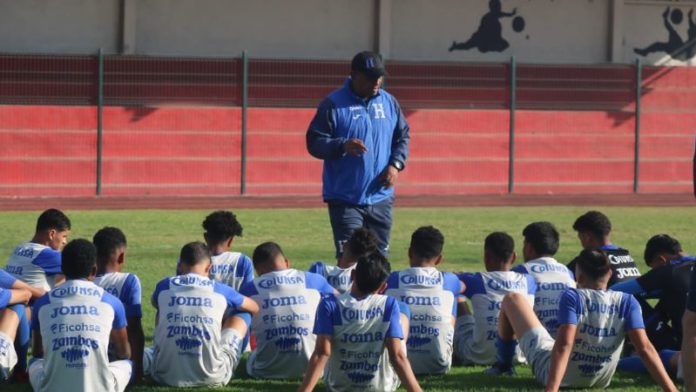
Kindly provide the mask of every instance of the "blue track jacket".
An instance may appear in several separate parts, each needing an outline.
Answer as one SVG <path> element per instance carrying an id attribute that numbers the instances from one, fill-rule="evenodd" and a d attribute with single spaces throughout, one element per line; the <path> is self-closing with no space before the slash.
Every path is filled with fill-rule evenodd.
<path id="1" fill-rule="evenodd" d="M 348 78 L 343 87 L 331 93 L 319 106 L 306 134 L 307 149 L 312 156 L 324 160 L 323 175 L 323 197 L 325 201 L 337 200 L 356 205 L 372 205 L 392 196 L 394 188 L 385 189 L 379 177 L 391 162 L 398 161 L 405 165 L 408 155 L 409 127 L 398 103 L 392 95 L 381 89 L 376 96 L 363 99 L 354 94 L 349 86 L 352 79 Z M 346 140 L 358 137 L 365 145 L 368 150 L 359 157 L 343 153 L 343 146 Z"/>

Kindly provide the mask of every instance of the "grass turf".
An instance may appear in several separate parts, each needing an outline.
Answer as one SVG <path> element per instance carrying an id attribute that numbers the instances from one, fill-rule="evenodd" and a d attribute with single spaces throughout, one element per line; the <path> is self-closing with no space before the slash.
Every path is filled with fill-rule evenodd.
<path id="1" fill-rule="evenodd" d="M 498 207 L 494 208 L 405 208 L 395 210 L 390 259 L 394 270 L 406 267 L 406 252 L 412 231 L 423 225 L 434 225 L 442 231 L 446 238 L 442 271 L 479 271 L 483 268 L 481 258 L 484 237 L 492 231 L 506 231 L 516 239 L 517 252 L 521 252 L 522 230 L 529 222 L 543 220 L 552 221 L 560 231 L 562 243 L 556 259 L 567 263 L 579 250 L 579 244 L 572 226 L 575 218 L 589 209 L 585 207 Z M 66 211 L 72 220 L 73 227 L 71 238 L 90 238 L 102 226 L 117 226 L 126 233 L 129 243 L 125 270 L 137 274 L 143 284 L 143 323 L 148 344 L 151 344 L 154 325 L 154 311 L 148 300 L 158 280 L 173 273 L 180 248 L 184 243 L 202 239 L 201 222 L 210 211 L 119 210 L 115 211 Z M 255 245 L 265 241 L 276 241 L 281 245 L 295 268 L 306 269 L 313 260 L 333 261 L 333 250 L 328 215 L 325 209 L 234 210 L 244 228 L 244 236 L 236 239 L 233 248 L 250 255 Z M 686 251 L 696 252 L 696 229 L 693 225 L 696 208 L 641 208 L 615 207 L 600 209 L 611 218 L 614 228 L 612 235 L 613 242 L 631 250 L 640 268 L 647 270 L 641 254 L 648 238 L 657 233 L 667 233 L 679 239 Z M 539 388 L 532 378 L 529 369 L 520 366 L 518 377 L 491 379 L 480 374 L 484 367 L 456 367 L 446 376 L 420 377 L 423 388 L 430 391 L 454 391 L 464 389 L 489 390 L 535 390 Z M 16 245 L 32 237 L 37 212 L 2 212 L 0 216 L 0 226 L 6 229 L 0 240 L 0 255 L 9 255 Z M 287 391 L 295 389 L 299 381 L 263 381 L 249 379 L 245 374 L 243 362 L 226 390 Z M 624 391 L 654 390 L 655 386 L 649 378 L 617 373 L 610 389 Z M 133 391 L 160 390 L 173 390 L 146 384 L 129 389 Z M 29 391 L 29 386 L 0 385 L 3 391 Z"/>

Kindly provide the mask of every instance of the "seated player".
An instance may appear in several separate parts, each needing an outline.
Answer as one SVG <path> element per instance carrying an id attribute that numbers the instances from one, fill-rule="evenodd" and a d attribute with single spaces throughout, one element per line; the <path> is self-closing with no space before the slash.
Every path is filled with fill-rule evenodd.
<path id="1" fill-rule="evenodd" d="M 576 287 L 574 276 L 565 265 L 561 264 L 553 258 L 559 248 L 559 233 L 551 222 L 534 222 L 525 227 L 523 231 L 524 240 L 523 251 L 524 263 L 512 269 L 513 271 L 531 275 L 537 284 L 537 290 L 535 294 L 534 309 L 537 316 L 552 337 L 555 337 L 558 326 L 557 312 L 561 294 L 569 287 Z"/>
<path id="2" fill-rule="evenodd" d="M 127 245 L 126 237 L 120 229 L 113 227 L 103 227 L 93 237 L 93 242 L 97 250 L 97 276 L 94 283 L 119 299 L 124 306 L 127 323 L 127 331 L 131 350 L 133 365 L 133 381 L 138 382 L 143 377 L 142 361 L 144 342 L 144 335 L 141 321 L 142 317 L 141 300 L 141 285 L 137 276 L 131 273 L 121 272 L 124 264 Z"/>
<path id="3" fill-rule="evenodd" d="M 682 319 L 683 334 L 682 349 L 682 356 L 681 358 L 684 371 L 683 376 L 684 381 L 687 392 L 692 392 L 696 391 L 696 267 L 691 272 L 690 285 L 687 300 L 686 310 Z"/>
<path id="4" fill-rule="evenodd" d="M 455 354 L 463 365 L 489 365 L 495 363 L 497 327 L 500 305 L 505 295 L 511 293 L 521 293 L 532 307 L 537 286 L 532 276 L 510 271 L 516 257 L 514 250 L 514 240 L 507 233 L 495 232 L 486 237 L 484 247 L 484 261 L 486 272 L 460 274 L 459 279 L 466 285 L 463 295 L 470 299 L 473 307 L 473 314 L 461 297 L 458 306 L 457 320 L 455 328 L 454 342 Z"/>
<path id="5" fill-rule="evenodd" d="M 249 356 L 247 362 L 247 373 L 252 377 L 277 379 L 300 378 L 305 372 L 309 358 L 313 350 L 316 338 L 312 333 L 317 308 L 321 296 L 335 294 L 334 290 L 321 275 L 293 269 L 277 243 L 267 242 L 256 247 L 252 259 L 258 277 L 253 282 L 247 283 L 241 288 L 241 293 L 257 302 L 262 310 L 252 319 L 252 331 L 256 339 L 256 347 Z"/>
<path id="6" fill-rule="evenodd" d="M 200 242 L 191 242 L 182 247 L 178 264 L 182 275 L 166 278 L 158 283 L 152 297 L 152 304 L 157 310 L 157 319 L 154 336 L 154 347 L 145 350 L 143 361 L 145 373 L 161 384 L 180 387 L 197 386 L 219 386 L 227 384 L 231 379 L 243 352 L 243 343 L 251 318 L 250 314 L 258 313 L 258 307 L 254 301 L 240 294 L 230 287 L 208 278 L 211 265 L 211 257 L 207 246 Z"/>
<path id="7" fill-rule="evenodd" d="M 322 374 L 327 390 L 336 391 L 395 391 L 399 386 L 399 379 L 407 391 L 420 391 L 421 389 L 409 363 L 403 341 L 404 331 L 400 321 L 400 310 L 398 302 L 394 298 L 378 294 L 385 289 L 387 278 L 390 272 L 390 266 L 386 259 L 378 252 L 359 258 L 353 274 L 353 283 L 350 293 L 323 297 L 318 309 L 314 332 L 317 336 L 316 347 L 311 357 L 303 382 L 297 391 L 312 391 Z"/>
<path id="8" fill-rule="evenodd" d="M 647 334 L 653 344 L 658 351 L 665 350 L 678 350 L 681 345 L 682 333 L 682 316 L 686 307 L 686 299 L 689 287 L 690 271 L 696 263 L 696 257 L 684 254 L 680 242 L 664 233 L 650 238 L 646 245 L 644 256 L 646 262 L 651 270 L 634 280 L 618 283 L 609 287 L 613 290 L 625 292 L 635 295 L 640 298 L 660 298 L 652 314 L 643 314 Z"/>
<path id="9" fill-rule="evenodd" d="M 452 361 L 454 326 L 456 318 L 457 298 L 463 290 L 463 285 L 454 273 L 438 271 L 436 267 L 442 262 L 442 251 L 445 238 L 439 230 L 431 226 L 419 227 L 412 235 L 408 252 L 410 268 L 397 272 L 392 272 L 388 280 L 385 294 L 405 303 L 410 311 L 410 325 L 407 343 L 409 361 L 415 374 L 443 374 L 449 371 Z"/>
<path id="10" fill-rule="evenodd" d="M 48 209 L 38 217 L 35 233 L 31 241 L 23 243 L 17 246 L 8 260 L 5 268 L 11 275 L 33 287 L 47 291 L 53 288 L 64 280 L 61 270 L 61 255 L 60 250 L 65 246 L 71 227 L 71 222 L 65 214 L 56 209 Z"/>
<path id="11" fill-rule="evenodd" d="M 242 236 L 243 229 L 233 213 L 226 211 L 218 210 L 207 216 L 202 224 L 205 231 L 204 237 L 212 256 L 212 264 L 209 277 L 213 280 L 227 285 L 238 291 L 244 283 L 250 282 L 254 279 L 252 263 L 249 257 L 239 252 L 230 251 L 235 237 Z"/>
<path id="12" fill-rule="evenodd" d="M 664 368 L 657 353 L 645 334 L 639 305 L 634 297 L 629 294 L 607 290 L 607 284 L 612 273 L 609 259 L 605 253 L 595 250 L 583 250 L 576 260 L 576 275 L 578 288 L 570 288 L 562 294 L 558 311 L 559 327 L 555 341 L 538 319 L 525 297 L 519 294 L 508 294 L 503 302 L 498 326 L 497 359 L 496 365 L 490 369 L 489 374 L 510 374 L 517 339 L 537 381 L 546 387 L 546 391 L 557 391 L 560 387 L 583 388 L 606 388 L 610 383 L 618 362 L 626 334 L 647 366 L 654 381 L 666 391 L 677 391 Z"/>
<path id="13" fill-rule="evenodd" d="M 124 391 L 130 379 L 132 371 L 124 308 L 119 300 L 92 282 L 97 273 L 96 250 L 92 243 L 84 239 L 77 239 L 69 243 L 62 252 L 62 272 L 68 280 L 35 302 L 32 321 L 33 337 L 33 358 L 29 368 L 30 383 L 35 391 Z M 109 344 L 113 345 L 117 360 L 109 362 L 108 351 Z"/>
<path id="14" fill-rule="evenodd" d="M 351 274 L 354 269 L 358 258 L 363 255 L 371 253 L 378 249 L 378 239 L 372 231 L 366 228 L 357 228 L 353 232 L 348 240 L 342 244 L 342 253 L 336 265 L 328 265 L 320 261 L 315 262 L 310 266 L 309 271 L 323 276 L 329 283 L 333 287 L 341 294 L 350 291 L 351 282 Z"/>
<path id="15" fill-rule="evenodd" d="M 3 271 L 0 271 L 0 382 L 9 378 L 12 371 L 18 363 L 18 353 L 15 349 L 13 342 L 19 342 L 19 337 L 21 333 L 25 334 L 24 340 L 29 340 L 29 334 L 27 330 L 29 327 L 25 308 L 25 304 L 31 299 L 32 295 L 29 290 L 20 288 L 11 288 L 14 284 L 14 279 Z M 24 351 L 24 359 L 26 363 L 26 351 Z"/>

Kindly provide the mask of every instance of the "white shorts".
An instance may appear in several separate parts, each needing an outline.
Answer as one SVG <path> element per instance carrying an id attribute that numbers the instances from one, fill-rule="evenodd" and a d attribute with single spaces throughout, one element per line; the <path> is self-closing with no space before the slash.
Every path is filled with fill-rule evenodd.
<path id="1" fill-rule="evenodd" d="M 16 364 L 18 359 L 17 355 L 14 348 L 14 343 L 9 337 L 9 336 L 2 332 L 0 332 L 0 380 L 4 380 L 8 379 L 12 370 Z"/>
<path id="2" fill-rule="evenodd" d="M 477 364 L 481 361 L 475 361 L 475 358 L 480 357 L 474 353 L 472 349 L 472 344 L 474 337 L 475 322 L 473 315 L 458 316 L 455 325 L 455 330 L 453 344 L 455 353 L 462 365 L 472 365 Z"/>
<path id="3" fill-rule="evenodd" d="M 132 373 L 132 362 L 129 360 L 118 360 L 109 363 L 108 368 L 112 375 L 114 383 L 115 392 L 123 392 L 130 381 Z M 44 368 L 45 360 L 41 358 L 42 359 L 35 359 L 30 365 L 28 370 L 30 383 L 34 391 L 40 391 L 41 386 L 45 377 Z"/>
<path id="4" fill-rule="evenodd" d="M 527 360 L 537 381 L 546 386 L 550 367 L 551 355 L 555 341 L 544 327 L 535 327 L 524 334 L 519 340 L 519 345 Z"/>

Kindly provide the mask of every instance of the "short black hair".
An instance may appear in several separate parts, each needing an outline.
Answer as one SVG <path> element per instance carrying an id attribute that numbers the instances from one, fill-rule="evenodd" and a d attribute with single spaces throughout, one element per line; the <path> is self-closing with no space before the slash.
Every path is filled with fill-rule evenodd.
<path id="1" fill-rule="evenodd" d="M 646 244 L 644 255 L 645 262 L 649 265 L 658 254 L 665 253 L 672 255 L 676 255 L 682 252 L 683 250 L 679 241 L 666 234 L 659 234 L 650 238 Z"/>
<path id="2" fill-rule="evenodd" d="M 429 260 L 441 255 L 444 244 L 444 236 L 438 229 L 432 226 L 423 226 L 414 231 L 411 237 L 410 248 L 413 254 L 418 257 Z"/>
<path id="3" fill-rule="evenodd" d="M 61 268 L 63 273 L 67 279 L 81 279 L 89 277 L 96 265 L 96 257 L 97 252 L 95 246 L 88 239 L 75 239 L 66 245 L 61 254 Z"/>
<path id="4" fill-rule="evenodd" d="M 220 243 L 236 236 L 242 236 L 243 229 L 241 225 L 238 221 L 235 214 L 229 211 L 219 210 L 208 215 L 203 222 L 202 225 L 205 231 L 208 241 L 215 243 Z"/>
<path id="5" fill-rule="evenodd" d="M 187 265 L 192 267 L 207 260 L 210 261 L 211 255 L 207 245 L 199 241 L 194 241 L 196 242 L 191 242 L 184 245 L 181 250 L 179 260 L 181 264 Z"/>
<path id="6" fill-rule="evenodd" d="M 362 255 L 376 251 L 378 248 L 378 239 L 372 230 L 360 227 L 354 230 L 349 238 L 343 246 L 350 249 L 351 254 L 357 258 Z"/>
<path id="7" fill-rule="evenodd" d="M 376 251 L 369 254 L 359 257 L 357 263 L 355 271 L 353 284 L 363 293 L 366 294 L 372 293 L 379 289 L 380 285 L 385 282 L 391 272 L 391 267 L 385 256 L 378 251 Z"/>
<path id="8" fill-rule="evenodd" d="M 44 211 L 37 219 L 36 232 L 54 229 L 58 231 L 65 231 L 71 229 L 71 222 L 69 218 L 61 211 L 57 209 L 52 208 Z"/>
<path id="9" fill-rule="evenodd" d="M 577 267 L 587 276 L 594 281 L 596 281 L 606 275 L 611 269 L 611 265 L 607 255 L 605 252 L 598 250 L 584 249 L 577 258 Z"/>
<path id="10" fill-rule="evenodd" d="M 507 262 L 514 253 L 514 240 L 509 234 L 502 232 L 493 232 L 486 237 L 484 244 L 484 250 L 490 252 L 498 262 Z"/>
<path id="11" fill-rule="evenodd" d="M 107 261 L 118 249 L 127 247 L 127 242 L 125 234 L 119 229 L 115 227 L 104 227 L 95 233 L 92 241 L 96 248 L 98 261 Z"/>
<path id="12" fill-rule="evenodd" d="M 559 233 L 552 223 L 545 221 L 538 222 L 533 222 L 525 227 L 522 233 L 527 243 L 530 244 L 538 255 L 555 255 L 559 247 Z"/>
<path id="13" fill-rule="evenodd" d="M 579 232 L 591 233 L 595 239 L 600 240 L 609 235 L 612 229 L 611 223 L 608 217 L 604 214 L 598 211 L 589 211 L 577 218 L 573 225 L 573 229 Z"/>
<path id="14" fill-rule="evenodd" d="M 284 254 L 281 248 L 277 243 L 273 242 L 266 242 L 257 246 L 254 250 L 252 257 L 254 267 L 265 264 L 273 262 L 279 255 L 284 256 Z"/>

